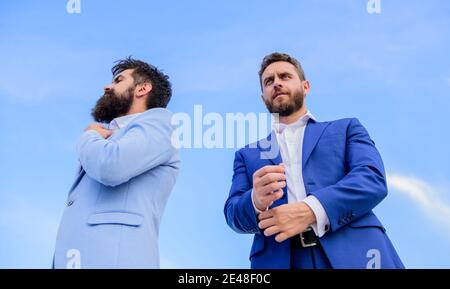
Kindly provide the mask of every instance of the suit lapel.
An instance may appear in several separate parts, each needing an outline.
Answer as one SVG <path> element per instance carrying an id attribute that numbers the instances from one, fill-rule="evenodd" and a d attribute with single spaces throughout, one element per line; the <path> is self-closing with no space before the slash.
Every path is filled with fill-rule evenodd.
<path id="1" fill-rule="evenodd" d="M 265 139 L 261 140 L 258 144 L 258 148 L 260 152 L 260 156 L 262 163 L 266 163 L 261 165 L 261 167 L 268 163 L 269 162 L 273 165 L 278 165 L 283 162 L 280 151 L 279 145 L 277 141 L 277 138 L 273 130 L 270 135 Z M 283 193 L 284 191 L 283 197 L 275 201 L 269 208 L 273 208 L 279 206 L 288 202 L 288 197 L 287 186 L 283 188 Z"/>
<path id="2" fill-rule="evenodd" d="M 282 164 L 282 160 L 279 147 L 275 133 L 272 131 L 268 136 L 268 137 L 258 142 L 258 148 L 260 152 L 261 161 L 262 160 L 268 160 L 273 164 L 278 166 L 281 162 Z"/>
<path id="3" fill-rule="evenodd" d="M 74 182 L 69 191 L 69 197 L 70 195 L 81 180 L 85 173 L 85 172 L 82 166 L 80 165 L 78 172 L 78 174 L 77 174 Z"/>
<path id="4" fill-rule="evenodd" d="M 328 122 L 317 122 L 311 119 L 310 119 L 305 129 L 303 144 L 302 157 L 302 168 L 304 169 L 307 162 L 318 141 L 322 135 L 325 129 L 329 124 Z"/>

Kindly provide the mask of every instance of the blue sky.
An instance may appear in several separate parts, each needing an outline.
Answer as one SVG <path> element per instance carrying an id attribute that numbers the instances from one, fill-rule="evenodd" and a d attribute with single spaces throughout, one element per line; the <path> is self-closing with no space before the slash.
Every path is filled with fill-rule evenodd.
<path id="1" fill-rule="evenodd" d="M 450 268 L 450 162 L 448 124 L 450 101 L 450 2 L 442 0 L 381 1 L 381 14 L 369 14 L 366 9 L 367 0 L 263 1 L 207 1 L 81 0 L 81 14 L 68 14 L 65 1 L 22 1 L 0 1 L 0 161 L 0 268 L 45 268 L 50 266 L 57 228 L 77 165 L 75 142 L 90 121 L 90 110 L 111 78 L 110 69 L 114 61 L 129 55 L 145 60 L 163 69 L 171 78 L 175 92 L 169 107 L 172 111 L 193 114 L 194 104 L 202 104 L 204 113 L 266 112 L 260 96 L 257 73 L 262 56 L 275 51 L 289 52 L 300 60 L 313 89 L 307 98 L 308 107 L 319 120 L 332 120 L 345 117 L 358 117 L 368 130 L 383 157 L 388 175 L 390 194 L 375 210 L 407 267 L 420 268 Z M 224 222 L 223 207 L 231 182 L 234 149 L 183 149 L 181 171 L 161 224 L 160 247 L 163 268 L 247 268 L 251 236 L 235 234 Z"/>

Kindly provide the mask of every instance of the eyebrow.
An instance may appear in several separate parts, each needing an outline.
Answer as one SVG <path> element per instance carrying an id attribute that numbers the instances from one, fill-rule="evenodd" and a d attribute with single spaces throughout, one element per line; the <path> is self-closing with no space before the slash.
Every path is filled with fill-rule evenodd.
<path id="1" fill-rule="evenodd" d="M 263 83 L 266 83 L 266 81 L 274 78 L 274 75 L 272 74 L 263 79 Z"/>
<path id="2" fill-rule="evenodd" d="M 113 80 L 115 83 L 120 77 L 124 78 L 123 75 L 120 75 L 116 76 Z"/>
<path id="3" fill-rule="evenodd" d="M 281 72 L 277 74 L 280 76 L 282 76 L 286 75 L 290 76 L 294 74 L 291 73 L 286 71 L 285 72 Z"/>
<path id="4" fill-rule="evenodd" d="M 290 76 L 294 75 L 292 73 L 287 71 L 285 71 L 277 73 L 278 76 Z M 263 84 L 265 84 L 267 80 L 272 80 L 274 78 L 274 74 L 270 74 L 270 75 L 263 79 Z"/>

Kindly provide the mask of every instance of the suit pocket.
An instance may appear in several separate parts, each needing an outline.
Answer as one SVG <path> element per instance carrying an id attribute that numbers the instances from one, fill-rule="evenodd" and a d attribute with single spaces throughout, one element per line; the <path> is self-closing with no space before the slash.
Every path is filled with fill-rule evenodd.
<path id="1" fill-rule="evenodd" d="M 119 212 L 104 212 L 94 213 L 89 216 L 87 222 L 90 226 L 91 225 L 112 224 L 123 225 L 138 227 L 142 225 L 144 217 L 141 214 L 129 212 Z"/>
<path id="2" fill-rule="evenodd" d="M 348 224 L 349 227 L 354 228 L 361 228 L 374 227 L 378 228 L 384 232 L 387 230 L 384 227 L 378 219 L 373 213 L 370 213 Z"/>

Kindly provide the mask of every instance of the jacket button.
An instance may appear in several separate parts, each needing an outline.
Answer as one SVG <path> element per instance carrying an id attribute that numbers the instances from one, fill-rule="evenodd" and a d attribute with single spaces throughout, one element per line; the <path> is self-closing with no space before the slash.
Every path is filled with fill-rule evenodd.
<path id="1" fill-rule="evenodd" d="M 324 226 L 324 230 L 326 233 L 329 229 L 329 226 L 327 225 Z"/>
<path id="2" fill-rule="evenodd" d="M 74 202 L 73 200 L 70 200 L 67 205 L 67 206 L 71 206 Z"/>

